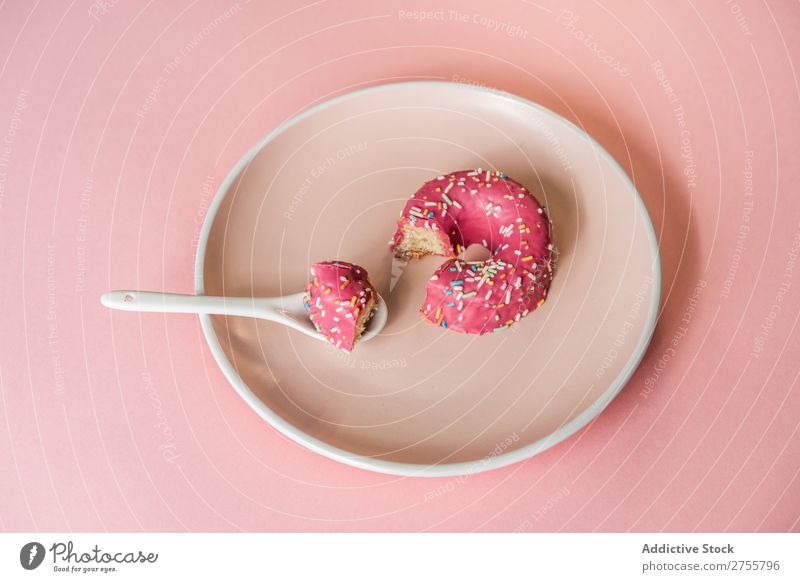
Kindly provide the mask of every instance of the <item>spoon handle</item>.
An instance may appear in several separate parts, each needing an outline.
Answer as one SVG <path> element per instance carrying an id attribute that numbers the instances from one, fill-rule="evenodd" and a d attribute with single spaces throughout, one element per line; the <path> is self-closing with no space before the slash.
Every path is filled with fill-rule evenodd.
<path id="1" fill-rule="evenodd" d="M 250 317 L 269 318 L 269 312 L 273 310 L 265 310 L 262 301 L 247 297 L 225 297 L 203 296 L 129 290 L 109 291 L 101 296 L 101 303 L 107 307 L 120 310 L 139 312 L 214 314 Z"/>

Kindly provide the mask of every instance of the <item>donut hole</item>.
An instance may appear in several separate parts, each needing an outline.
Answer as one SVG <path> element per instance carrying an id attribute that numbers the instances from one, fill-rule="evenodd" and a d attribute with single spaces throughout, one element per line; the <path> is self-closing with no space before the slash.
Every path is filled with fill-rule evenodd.
<path id="1" fill-rule="evenodd" d="M 484 262 L 492 257 L 491 251 L 479 243 L 473 243 L 461 253 L 460 258 L 468 262 Z"/>

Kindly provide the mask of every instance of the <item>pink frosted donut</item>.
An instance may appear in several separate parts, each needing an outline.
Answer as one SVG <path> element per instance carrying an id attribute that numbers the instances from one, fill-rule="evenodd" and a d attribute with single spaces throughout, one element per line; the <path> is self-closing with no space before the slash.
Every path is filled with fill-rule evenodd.
<path id="1" fill-rule="evenodd" d="M 313 279 L 305 288 L 304 306 L 317 331 L 336 347 L 346 352 L 350 352 L 362 333 L 376 306 L 377 294 L 374 287 L 369 280 L 367 271 L 362 267 L 341 261 L 325 261 L 313 265 L 310 270 Z"/>
<path id="2" fill-rule="evenodd" d="M 438 177 L 424 184 L 406 204 L 391 244 L 395 256 L 405 260 L 431 254 L 449 257 L 437 270 L 428 283 L 426 300 L 420 312 L 426 319 L 442 327 L 464 333 L 480 334 L 505 330 L 544 303 L 553 273 L 552 264 L 551 223 L 544 209 L 527 189 L 503 173 L 479 169 L 460 171 Z M 475 243 L 483 245 L 493 254 L 488 260 L 470 262 L 457 258 L 463 250 Z"/>

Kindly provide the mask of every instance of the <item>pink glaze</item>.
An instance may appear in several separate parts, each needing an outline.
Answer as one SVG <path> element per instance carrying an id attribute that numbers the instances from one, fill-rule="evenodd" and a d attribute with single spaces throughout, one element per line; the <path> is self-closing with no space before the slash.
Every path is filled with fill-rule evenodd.
<path id="1" fill-rule="evenodd" d="M 351 351 L 356 340 L 357 324 L 359 317 L 376 296 L 375 289 L 369 281 L 367 272 L 364 268 L 342 261 L 327 261 L 314 264 L 310 270 L 313 280 L 307 285 L 304 305 L 318 332 L 338 348 L 347 352 Z"/>
<path id="2" fill-rule="evenodd" d="M 460 171 L 436 178 L 424 184 L 406 204 L 392 243 L 393 251 L 401 243 L 405 224 L 437 230 L 449 251 L 449 259 L 440 266 L 428 283 L 426 300 L 421 312 L 426 319 L 443 327 L 464 333 L 481 334 L 504 330 L 541 305 L 545 300 L 552 276 L 551 223 L 544 209 L 527 189 L 501 172 L 492 172 L 480 169 Z M 468 262 L 457 257 L 464 249 L 477 242 L 494 254 L 489 260 Z"/>

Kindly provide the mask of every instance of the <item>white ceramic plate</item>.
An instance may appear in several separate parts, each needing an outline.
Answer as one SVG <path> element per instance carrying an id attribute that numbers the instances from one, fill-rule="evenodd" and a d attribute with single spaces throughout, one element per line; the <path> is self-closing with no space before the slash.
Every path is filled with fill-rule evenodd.
<path id="1" fill-rule="evenodd" d="M 389 322 L 379 337 L 359 345 L 349 357 L 315 340 L 267 322 L 232 317 L 202 316 L 202 328 L 222 372 L 248 404 L 277 430 L 321 454 L 369 470 L 406 475 L 441 476 L 485 471 L 528 458 L 568 437 L 602 411 L 626 383 L 641 359 L 655 327 L 661 282 L 658 246 L 647 211 L 626 173 L 598 143 L 563 118 L 532 102 L 504 93 L 455 83 L 415 82 L 379 86 L 349 93 L 315 106 L 279 126 L 245 156 L 224 181 L 205 219 L 196 264 L 196 292 L 235 296 L 267 296 L 301 291 L 308 279 L 308 267 L 318 260 L 341 259 L 365 266 L 390 308 Z M 388 242 L 404 202 L 426 180 L 446 172 L 473 167 L 501 170 L 526 185 L 547 206 L 560 259 L 546 303 L 506 333 L 477 337 L 450 332 L 424 322 L 419 315 L 425 283 L 442 259 L 428 256 L 393 274 Z"/>

